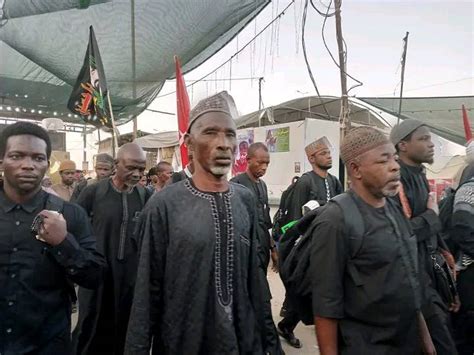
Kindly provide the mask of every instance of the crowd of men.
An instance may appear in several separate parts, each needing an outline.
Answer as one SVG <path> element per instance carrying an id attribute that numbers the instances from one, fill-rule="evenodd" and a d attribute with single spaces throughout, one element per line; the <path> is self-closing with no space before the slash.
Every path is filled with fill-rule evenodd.
<path id="1" fill-rule="evenodd" d="M 312 299 L 309 314 L 302 314 L 290 288 L 281 312 L 283 319 L 275 325 L 271 307 L 272 293 L 267 280 L 267 269 L 278 271 L 285 259 L 270 232 L 272 225 L 267 186 L 263 180 L 272 156 L 263 142 L 247 147 L 247 171 L 228 180 L 234 162 L 237 140 L 233 98 L 226 91 L 200 101 L 190 113 L 190 123 L 185 136 L 190 164 L 175 174 L 170 163 L 162 162 L 145 173 L 146 157 L 142 149 L 132 142 L 121 146 L 115 159 L 104 153 L 96 156 L 94 180 L 83 178 L 72 161 L 62 161 L 59 170 L 61 182 L 55 186 L 46 178 L 52 146 L 47 132 L 35 124 L 21 122 L 8 126 L 0 135 L 0 157 L 4 174 L 0 195 L 0 355 L 139 354 L 284 354 L 279 337 L 297 349 L 303 345 L 294 332 L 296 325 L 308 315 L 314 322 L 320 354 L 474 354 L 474 157 L 464 171 L 458 189 L 453 191 L 448 230 L 443 224 L 438 206 L 430 192 L 423 163 L 433 164 L 434 148 L 428 126 L 408 119 L 393 128 L 389 137 L 373 127 L 351 129 L 341 142 L 340 155 L 346 169 L 350 188 L 345 192 L 339 180 L 328 172 L 333 166 L 331 143 L 323 136 L 304 148 L 312 169 L 291 185 L 292 191 L 285 217 L 296 228 L 311 215 L 311 226 L 300 237 L 309 240 L 306 273 L 310 285 L 304 294 Z M 78 322 L 71 335 L 71 311 L 76 298 L 75 284 L 78 288 Z"/>

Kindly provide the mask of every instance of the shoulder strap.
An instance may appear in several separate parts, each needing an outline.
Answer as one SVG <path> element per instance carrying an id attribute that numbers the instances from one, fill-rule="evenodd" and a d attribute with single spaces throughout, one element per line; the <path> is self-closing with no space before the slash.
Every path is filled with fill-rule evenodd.
<path id="1" fill-rule="evenodd" d="M 354 199 L 351 194 L 346 192 L 332 198 L 331 201 L 339 205 L 342 211 L 344 218 L 346 234 L 346 237 L 351 237 L 351 240 L 357 243 L 350 243 L 350 257 L 353 258 L 356 256 L 362 246 L 363 237 L 365 233 L 365 226 L 363 217 Z"/>
<path id="2" fill-rule="evenodd" d="M 64 204 L 64 200 L 52 194 L 48 194 L 45 205 L 45 209 L 55 211 L 61 213 L 63 210 Z"/>

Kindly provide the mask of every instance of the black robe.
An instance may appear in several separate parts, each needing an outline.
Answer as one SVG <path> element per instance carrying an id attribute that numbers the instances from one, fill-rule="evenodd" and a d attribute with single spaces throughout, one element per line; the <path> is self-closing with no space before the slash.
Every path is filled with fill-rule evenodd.
<path id="1" fill-rule="evenodd" d="M 264 311 L 266 322 L 266 352 L 274 355 L 283 353 L 277 332 L 273 320 L 270 301 L 272 296 L 266 276 L 270 257 L 271 245 L 271 237 L 269 230 L 272 226 L 270 215 L 270 208 L 268 200 L 268 196 L 267 187 L 264 181 L 260 179 L 257 182 L 252 180 L 247 173 L 243 173 L 234 177 L 231 181 L 242 185 L 249 189 L 255 196 L 257 203 L 258 225 L 259 249 L 258 247 L 262 271 L 262 278 L 261 282 L 263 294 L 263 298 L 265 302 Z"/>
<path id="2" fill-rule="evenodd" d="M 400 161 L 401 173 L 401 181 L 412 212 L 411 225 L 414 232 L 417 238 L 418 246 L 418 253 L 420 276 L 420 281 L 422 285 L 422 312 L 424 316 L 436 349 L 439 355 L 451 355 L 456 354 L 455 345 L 450 332 L 447 306 L 442 300 L 439 294 L 435 288 L 435 278 L 430 253 L 430 249 L 436 250 L 438 248 L 439 234 L 442 229 L 441 221 L 436 213 L 432 210 L 427 208 L 427 203 L 429 196 L 429 184 L 423 167 L 409 166 Z"/>
<path id="3" fill-rule="evenodd" d="M 258 217 L 260 253 L 263 266 L 266 273 L 270 258 L 271 238 L 269 231 L 272 227 L 272 224 L 270 214 L 270 207 L 268 201 L 268 194 L 267 187 L 264 181 L 260 179 L 258 182 L 251 180 L 247 173 L 242 173 L 231 179 L 231 181 L 242 185 L 249 189 L 255 196 L 257 203 L 257 209 Z"/>
<path id="4" fill-rule="evenodd" d="M 172 185 L 152 196 L 144 211 L 140 225 L 140 257 L 133 304 L 127 336 L 126 353 L 135 355 L 148 354 L 153 341 L 153 354 L 215 355 L 220 354 L 261 354 L 264 340 L 262 336 L 263 318 L 260 310 L 262 304 L 258 273 L 257 242 L 255 200 L 247 189 L 237 184 L 230 183 L 229 191 L 224 193 L 208 193 L 197 190 L 189 179 Z"/>
<path id="5" fill-rule="evenodd" d="M 140 194 L 135 186 L 130 192 L 119 192 L 113 185 L 110 177 L 86 187 L 78 197 L 77 203 L 82 206 L 91 217 L 94 234 L 97 239 L 97 249 L 105 256 L 108 268 L 105 275 L 103 284 L 96 290 L 91 290 L 80 288 L 78 293 L 79 305 L 79 319 L 73 335 L 74 354 L 122 354 L 133 295 L 134 285 L 138 260 L 138 249 L 132 237 L 138 217 L 149 194 L 145 192 L 144 199 Z"/>
<path id="6" fill-rule="evenodd" d="M 343 192 L 343 188 L 339 180 L 329 173 L 326 179 L 320 176 L 313 171 L 309 171 L 301 176 L 296 183 L 291 203 L 291 207 L 288 212 L 289 220 L 299 220 L 302 216 L 302 206 L 311 200 L 316 200 L 322 207 L 331 198 L 342 193 Z M 325 179 L 327 182 L 330 190 L 327 191 Z"/>

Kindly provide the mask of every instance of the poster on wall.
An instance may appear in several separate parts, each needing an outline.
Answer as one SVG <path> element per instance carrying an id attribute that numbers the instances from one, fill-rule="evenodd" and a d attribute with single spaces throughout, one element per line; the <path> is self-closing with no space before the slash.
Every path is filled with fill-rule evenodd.
<path id="1" fill-rule="evenodd" d="M 245 172 L 247 168 L 247 155 L 249 146 L 254 142 L 254 130 L 245 130 L 247 131 L 238 132 L 237 137 L 237 142 L 238 144 L 235 161 L 233 166 L 232 173 L 234 176 L 241 173 Z"/>
<path id="2" fill-rule="evenodd" d="M 453 179 L 428 179 L 429 183 L 430 189 L 431 192 L 435 192 L 436 202 L 438 203 L 445 197 L 445 193 L 447 189 L 453 185 Z"/>
<path id="3" fill-rule="evenodd" d="M 289 142 L 290 132 L 290 127 L 281 127 L 283 128 L 269 129 L 266 132 L 266 138 L 265 143 L 267 147 L 270 152 L 289 152 L 290 148 Z"/>

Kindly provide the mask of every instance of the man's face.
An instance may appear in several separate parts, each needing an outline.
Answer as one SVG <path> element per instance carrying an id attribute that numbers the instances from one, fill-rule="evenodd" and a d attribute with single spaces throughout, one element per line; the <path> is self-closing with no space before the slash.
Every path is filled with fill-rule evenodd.
<path id="1" fill-rule="evenodd" d="M 217 177 L 221 177 L 228 174 L 231 168 L 237 145 L 236 134 L 236 127 L 234 121 L 227 114 L 219 112 L 212 112 L 202 115 L 194 125 L 189 136 L 187 136 L 187 144 L 193 156 L 193 161 L 195 166 L 200 165 L 206 171 Z"/>
<path id="2" fill-rule="evenodd" d="M 95 170 L 97 178 L 97 180 L 101 180 L 105 178 L 107 178 L 112 175 L 113 169 L 112 164 L 107 163 L 103 162 L 97 162 L 95 166 Z"/>
<path id="3" fill-rule="evenodd" d="M 259 149 L 254 152 L 252 157 L 248 158 L 248 163 L 247 167 L 251 174 L 256 178 L 260 178 L 264 176 L 270 163 L 270 154 L 263 149 Z"/>
<path id="4" fill-rule="evenodd" d="M 138 154 L 139 153 L 129 152 L 124 154 L 122 158 L 117 160 L 116 169 L 116 177 L 126 185 L 129 186 L 133 186 L 137 184 L 142 176 L 143 176 L 146 165 L 146 160 L 141 158 L 143 157 Z"/>
<path id="5" fill-rule="evenodd" d="M 359 180 L 372 195 L 379 198 L 386 197 L 395 196 L 398 192 L 400 184 L 400 167 L 397 161 L 398 158 L 393 144 L 385 144 L 364 154 L 360 157 L 359 162 L 354 162 L 349 165 L 352 172 L 351 180 Z"/>
<path id="6" fill-rule="evenodd" d="M 19 194 L 27 194 L 39 188 L 43 178 L 49 166 L 46 150 L 47 148 L 46 142 L 36 136 L 28 135 L 18 135 L 9 137 L 7 141 L 5 154 L 3 158 L 4 179 L 4 183 L 10 186 Z"/>
<path id="7" fill-rule="evenodd" d="M 323 170 L 328 170 L 332 168 L 332 159 L 331 152 L 329 148 L 325 147 L 324 149 L 320 149 L 309 158 L 311 164 L 316 165 L 316 166 Z"/>
<path id="8" fill-rule="evenodd" d="M 429 128 L 423 125 L 413 132 L 409 141 L 403 141 L 399 143 L 400 152 L 403 152 L 408 158 L 416 163 L 420 164 L 425 163 L 432 164 L 434 161 L 434 145 L 431 140 L 431 136 Z"/>
<path id="9" fill-rule="evenodd" d="M 169 182 L 174 171 L 173 170 L 172 166 L 169 165 L 165 165 L 162 172 L 159 172 L 157 177 L 160 183 L 164 185 L 165 184 Z"/>
<path id="10" fill-rule="evenodd" d="M 63 184 L 67 186 L 71 186 L 76 181 L 76 171 L 74 170 L 64 170 L 60 172 L 61 179 Z"/>

